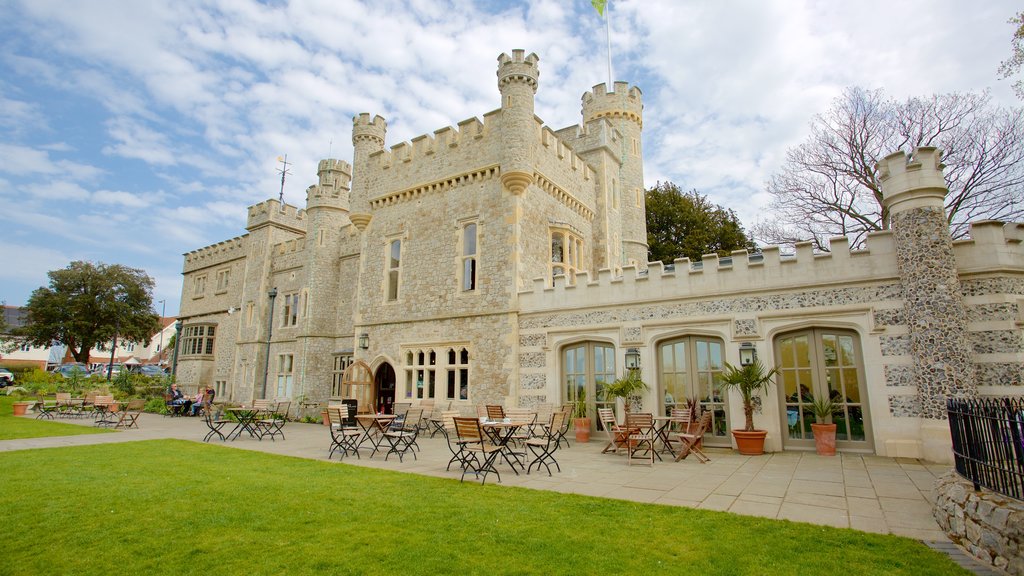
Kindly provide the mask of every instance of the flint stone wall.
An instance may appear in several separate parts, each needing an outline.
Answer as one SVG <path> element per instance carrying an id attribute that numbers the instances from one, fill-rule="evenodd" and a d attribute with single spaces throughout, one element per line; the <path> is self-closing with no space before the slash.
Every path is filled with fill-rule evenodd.
<path id="1" fill-rule="evenodd" d="M 1024 537 L 1024 502 L 1007 497 L 984 489 L 978 492 L 973 491 L 973 484 L 960 476 L 954 470 L 938 479 L 936 486 L 936 502 L 932 512 L 939 525 L 953 541 L 982 562 L 1015 575 L 1024 575 L 1024 558 L 1022 554 L 1022 541 Z"/>

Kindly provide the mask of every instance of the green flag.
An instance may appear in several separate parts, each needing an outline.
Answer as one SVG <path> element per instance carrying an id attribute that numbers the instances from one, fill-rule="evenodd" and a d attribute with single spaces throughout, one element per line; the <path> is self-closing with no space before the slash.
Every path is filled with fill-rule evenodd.
<path id="1" fill-rule="evenodd" d="M 591 0 L 592 5 L 603 18 L 603 14 L 607 1 L 607 0 Z"/>

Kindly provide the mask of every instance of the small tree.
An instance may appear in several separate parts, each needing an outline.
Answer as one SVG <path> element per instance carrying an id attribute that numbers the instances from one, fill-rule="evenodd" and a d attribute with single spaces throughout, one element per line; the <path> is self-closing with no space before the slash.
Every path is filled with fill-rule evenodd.
<path id="1" fill-rule="evenodd" d="M 776 367 L 767 371 L 758 359 L 751 364 L 737 367 L 725 362 L 725 370 L 721 377 L 722 390 L 735 389 L 741 393 L 745 418 L 745 431 L 754 431 L 753 417 L 754 407 L 754 396 L 761 392 L 767 392 L 773 383 L 777 371 Z"/>

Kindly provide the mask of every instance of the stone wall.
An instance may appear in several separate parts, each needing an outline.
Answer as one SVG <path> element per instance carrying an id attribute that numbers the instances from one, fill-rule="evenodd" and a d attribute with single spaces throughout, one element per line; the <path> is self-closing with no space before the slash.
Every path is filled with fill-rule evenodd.
<path id="1" fill-rule="evenodd" d="M 960 476 L 954 470 L 939 479 L 936 486 L 936 499 L 933 514 L 939 525 L 953 541 L 982 562 L 1016 575 L 1024 575 L 1024 558 L 1021 553 L 1024 542 L 1024 502 L 983 489 L 979 492 L 973 491 L 973 484 Z"/>

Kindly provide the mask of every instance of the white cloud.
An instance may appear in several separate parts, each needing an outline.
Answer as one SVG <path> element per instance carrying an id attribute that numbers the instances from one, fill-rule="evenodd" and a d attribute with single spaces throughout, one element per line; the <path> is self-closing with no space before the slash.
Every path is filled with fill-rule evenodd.
<path id="1" fill-rule="evenodd" d="M 301 205 L 322 156 L 351 160 L 351 117 L 361 112 L 384 115 L 388 122 L 388 146 L 491 111 L 501 105 L 495 79 L 496 55 L 520 47 L 541 57 L 536 113 L 555 129 L 580 123 L 580 95 L 606 80 L 604 24 L 586 1 L 358 0 L 187 0 L 177 3 L 38 0 L 17 0 L 0 32 L 7 39 L 0 69 L 0 197 L 25 199 L 10 211 L 25 217 L 11 233 L 80 241 L 84 251 L 98 241 L 120 243 L 133 258 L 145 254 L 162 278 L 179 279 L 180 253 L 245 232 L 245 206 L 278 194 L 277 155 L 287 153 L 294 164 L 285 187 L 286 200 Z M 1005 21 L 1019 9 L 1011 0 L 997 0 L 976 6 L 954 0 L 837 3 L 827 0 L 720 1 L 616 0 L 611 3 L 614 77 L 640 86 L 644 94 L 645 175 L 648 182 L 670 180 L 687 189 L 696 187 L 752 223 L 764 205 L 763 181 L 778 168 L 787 148 L 804 139 L 808 121 L 847 86 L 881 87 L 895 97 L 991 87 L 997 100 L 1016 105 L 1006 82 L 995 79 L 999 61 L 1007 57 L 1012 29 Z M 62 222 L 79 226 L 42 235 Z"/>

